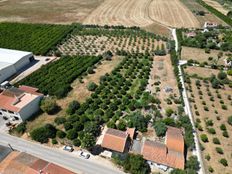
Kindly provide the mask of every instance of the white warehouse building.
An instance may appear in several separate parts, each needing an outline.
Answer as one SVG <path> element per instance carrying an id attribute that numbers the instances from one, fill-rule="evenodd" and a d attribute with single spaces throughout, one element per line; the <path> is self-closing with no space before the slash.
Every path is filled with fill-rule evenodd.
<path id="1" fill-rule="evenodd" d="M 8 78 L 15 74 L 24 67 L 34 60 L 34 57 L 32 53 L 31 52 L 27 52 L 15 50 L 6 49 L 0 48 L 0 84 Z"/>

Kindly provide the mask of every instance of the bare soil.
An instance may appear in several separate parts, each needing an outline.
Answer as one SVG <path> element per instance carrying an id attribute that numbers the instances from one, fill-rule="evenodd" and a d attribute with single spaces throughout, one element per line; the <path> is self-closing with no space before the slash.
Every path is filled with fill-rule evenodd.
<path id="1" fill-rule="evenodd" d="M 194 66 L 187 66 L 189 67 L 185 68 L 185 72 L 190 75 L 192 75 L 196 74 L 201 77 L 206 78 L 211 77 L 209 76 L 213 75 L 217 76 L 220 71 L 221 70 L 207 68 Z M 228 76 L 228 79 L 232 80 L 232 76 Z"/>
<path id="2" fill-rule="evenodd" d="M 212 64 L 214 62 L 207 59 L 210 57 L 212 57 L 217 60 L 217 56 L 220 51 L 218 50 L 210 50 L 210 53 L 205 53 L 205 51 L 204 49 L 188 47 L 183 46 L 182 49 L 181 54 L 181 58 L 185 60 L 191 60 L 189 59 L 196 60 L 201 63 L 206 62 L 208 62 L 208 64 Z M 225 55 L 229 52 L 223 52 L 223 56 L 217 61 L 218 65 L 225 65 L 224 63 L 224 59 L 228 57 Z"/>
<path id="3" fill-rule="evenodd" d="M 180 96 L 178 88 L 176 79 L 174 74 L 173 69 L 170 58 L 170 55 L 166 55 L 168 56 L 155 56 L 154 59 L 150 77 L 149 82 L 148 89 L 151 90 L 152 94 L 159 99 L 160 99 L 161 103 L 161 108 L 163 109 L 163 113 L 165 113 L 165 109 L 170 108 L 171 108 L 175 111 L 177 111 L 177 109 L 178 105 L 174 103 L 173 99 L 170 98 L 174 98 L 178 99 Z M 169 87 L 173 90 L 169 92 L 167 92 L 165 90 L 166 86 L 167 87 Z M 172 104 L 167 104 L 167 100 L 168 98 L 172 100 Z M 154 83 L 156 82 L 160 82 L 160 85 L 155 85 Z M 161 91 L 157 91 L 157 88 L 161 89 L 159 90 Z"/>

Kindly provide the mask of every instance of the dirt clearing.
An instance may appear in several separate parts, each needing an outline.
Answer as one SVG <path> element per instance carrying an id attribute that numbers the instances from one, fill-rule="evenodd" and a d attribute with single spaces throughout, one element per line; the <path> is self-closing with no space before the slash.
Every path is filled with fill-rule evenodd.
<path id="1" fill-rule="evenodd" d="M 218 61 L 217 56 L 220 51 L 221 50 L 210 50 L 210 53 L 205 53 L 205 50 L 203 49 L 198 48 L 186 47 L 183 46 L 182 49 L 181 54 L 181 58 L 184 60 L 190 60 L 190 59 L 198 61 L 199 63 L 208 62 L 208 64 L 212 64 L 214 60 L 215 61 L 216 61 L 218 65 L 225 65 L 224 63 L 224 59 L 228 56 L 226 56 L 227 52 L 223 52 L 223 55 Z M 212 56 L 213 60 L 209 59 L 210 56 L 211 58 Z"/>
<path id="2" fill-rule="evenodd" d="M 154 58 L 153 65 L 150 77 L 149 82 L 148 88 L 154 96 L 158 98 L 161 102 L 161 108 L 163 109 L 163 113 L 167 108 L 171 108 L 175 111 L 176 111 L 178 106 L 179 105 L 175 104 L 174 100 L 179 98 L 180 97 L 176 79 L 174 74 L 173 69 L 171 62 L 170 55 L 166 55 L 168 56 L 155 56 Z"/>

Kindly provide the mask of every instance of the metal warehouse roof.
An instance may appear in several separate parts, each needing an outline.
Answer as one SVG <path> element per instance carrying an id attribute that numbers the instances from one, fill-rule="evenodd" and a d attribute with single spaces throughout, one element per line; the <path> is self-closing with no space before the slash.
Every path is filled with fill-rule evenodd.
<path id="1" fill-rule="evenodd" d="M 15 63 L 21 59 L 22 58 L 29 55 L 32 55 L 32 53 L 30 52 L 21 51 L 8 49 L 0 48 L 0 69 L 5 68 L 5 67 Z"/>

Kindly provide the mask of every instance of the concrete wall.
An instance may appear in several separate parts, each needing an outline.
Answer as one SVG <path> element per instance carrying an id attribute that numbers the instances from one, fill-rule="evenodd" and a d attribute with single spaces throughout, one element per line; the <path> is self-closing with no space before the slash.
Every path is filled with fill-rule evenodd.
<path id="1" fill-rule="evenodd" d="M 4 82 L 6 79 L 10 77 L 17 72 L 14 66 L 15 65 L 11 65 L 7 67 L 0 70 L 0 83 Z"/>
<path id="2" fill-rule="evenodd" d="M 22 120 L 24 121 L 30 117 L 35 113 L 38 111 L 39 111 L 40 107 L 40 101 L 42 98 L 42 96 L 38 96 L 38 97 L 27 105 L 22 109 L 20 110 L 19 114 Z"/>

